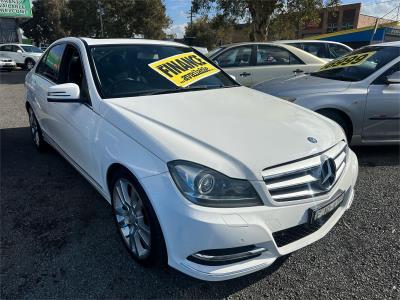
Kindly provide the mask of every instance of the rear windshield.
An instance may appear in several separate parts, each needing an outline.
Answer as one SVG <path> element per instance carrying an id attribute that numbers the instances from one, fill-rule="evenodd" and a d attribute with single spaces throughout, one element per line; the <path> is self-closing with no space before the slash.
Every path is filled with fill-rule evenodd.
<path id="1" fill-rule="evenodd" d="M 175 46 L 153 45 L 104 45 L 100 46 L 91 46 L 90 52 L 98 82 L 98 87 L 103 98 L 112 98 L 151 95 L 165 93 L 174 93 L 197 89 L 223 88 L 236 86 L 239 85 L 214 65 L 204 56 L 198 52 L 190 48 Z M 208 67 L 213 72 L 205 72 L 201 65 Z M 176 77 L 182 74 L 186 77 L 178 82 Z M 171 58 L 170 62 L 160 66 L 160 62 L 168 60 Z M 173 59 L 177 57 L 183 57 L 183 59 Z M 185 79 L 187 83 L 182 83 Z"/>
<path id="2" fill-rule="evenodd" d="M 322 67 L 320 71 L 310 74 L 313 76 L 336 80 L 347 81 L 359 81 L 366 78 L 396 58 L 400 56 L 400 47 L 384 46 L 367 46 L 332 61 Z"/>

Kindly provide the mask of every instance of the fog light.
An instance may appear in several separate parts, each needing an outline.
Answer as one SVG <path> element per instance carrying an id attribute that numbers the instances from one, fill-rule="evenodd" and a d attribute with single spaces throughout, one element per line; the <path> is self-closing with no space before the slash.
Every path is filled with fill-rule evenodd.
<path id="1" fill-rule="evenodd" d="M 254 245 L 247 246 L 233 248 L 221 249 L 206 250 L 198 252 L 188 257 L 187 259 L 198 264 L 205 265 L 214 266 L 230 264 L 254 258 L 260 255 L 267 250 L 266 248 L 258 247 Z"/>

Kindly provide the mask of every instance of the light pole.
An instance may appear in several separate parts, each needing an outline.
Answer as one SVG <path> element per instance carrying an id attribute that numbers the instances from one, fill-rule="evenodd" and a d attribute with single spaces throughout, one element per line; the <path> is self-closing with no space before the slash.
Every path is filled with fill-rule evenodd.
<path id="1" fill-rule="evenodd" d="M 98 9 L 97 7 L 97 11 L 99 15 L 101 30 L 101 36 L 103 39 L 104 35 L 104 31 L 103 18 L 102 16 L 104 15 L 104 10 L 102 6 L 101 5 L 100 1 L 98 1 L 97 3 Z"/>

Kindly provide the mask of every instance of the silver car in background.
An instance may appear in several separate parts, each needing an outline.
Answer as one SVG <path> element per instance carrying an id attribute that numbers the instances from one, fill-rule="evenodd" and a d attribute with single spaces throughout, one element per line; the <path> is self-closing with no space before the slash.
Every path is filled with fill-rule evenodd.
<path id="1" fill-rule="evenodd" d="M 281 77 L 292 76 L 307 73 L 318 70 L 326 61 L 295 47 L 288 45 L 272 43 L 239 43 L 219 47 L 207 53 L 207 56 L 226 72 L 233 77 L 241 84 L 245 86 L 250 86 L 266 80 Z"/>
<path id="2" fill-rule="evenodd" d="M 366 46 L 343 57 L 333 61 L 322 67 L 320 71 L 307 75 L 283 79 L 266 81 L 252 87 L 258 90 L 279 97 L 317 112 L 339 123 L 345 131 L 349 141 L 354 145 L 375 144 L 400 144 L 400 42 L 390 42 L 370 46 Z"/>
<path id="3" fill-rule="evenodd" d="M 330 61 L 350 53 L 354 50 L 346 45 L 338 42 L 322 40 L 280 40 L 275 43 L 287 44 L 303 50 L 322 59 L 326 61 Z"/>

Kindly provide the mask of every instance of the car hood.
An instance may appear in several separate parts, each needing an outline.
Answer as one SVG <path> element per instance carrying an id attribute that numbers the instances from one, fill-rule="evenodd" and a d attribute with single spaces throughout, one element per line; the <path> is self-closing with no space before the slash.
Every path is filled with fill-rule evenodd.
<path id="1" fill-rule="evenodd" d="M 302 75 L 300 76 L 290 77 L 268 80 L 253 86 L 254 89 L 276 96 L 297 96 L 320 93 L 336 92 L 340 92 L 346 90 L 351 84 L 350 82 L 335 80 L 327 79 L 309 75 Z"/>
<path id="2" fill-rule="evenodd" d="M 243 87 L 230 88 L 176 93 L 170 94 L 104 100 L 103 116 L 108 121 L 142 145 L 165 162 L 177 159 L 192 161 L 209 167 L 235 178 L 245 178 L 251 180 L 260 180 L 262 169 L 318 153 L 327 149 L 344 138 L 343 133 L 335 123 L 319 115 L 298 106 L 268 95 Z M 308 137 L 315 137 L 319 143 L 313 144 L 308 141 Z"/>

